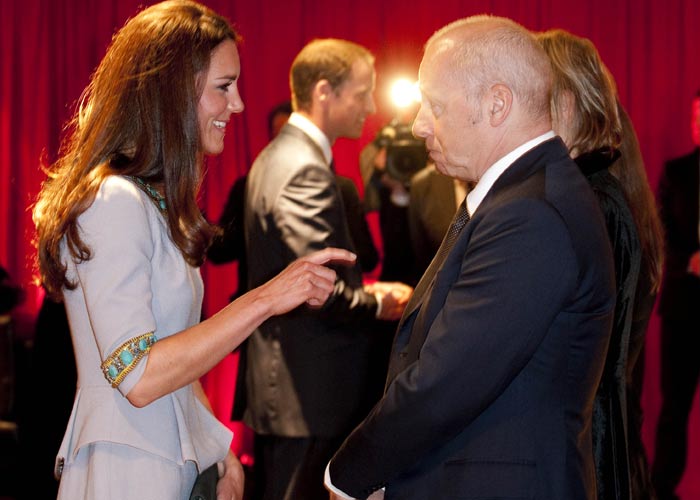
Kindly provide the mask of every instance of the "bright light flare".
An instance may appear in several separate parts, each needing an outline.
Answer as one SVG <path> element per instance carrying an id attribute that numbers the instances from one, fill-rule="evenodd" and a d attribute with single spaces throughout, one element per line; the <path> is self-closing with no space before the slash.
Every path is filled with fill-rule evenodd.
<path id="1" fill-rule="evenodd" d="M 392 86 L 390 92 L 391 99 L 394 105 L 399 108 L 406 108 L 416 103 L 420 102 L 420 93 L 418 87 L 418 82 L 413 82 L 406 78 L 400 78 Z"/>

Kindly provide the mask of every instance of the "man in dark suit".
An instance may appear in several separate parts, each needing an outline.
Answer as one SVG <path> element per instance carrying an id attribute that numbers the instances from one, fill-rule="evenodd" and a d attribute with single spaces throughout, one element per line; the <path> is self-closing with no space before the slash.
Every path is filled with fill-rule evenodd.
<path id="1" fill-rule="evenodd" d="M 440 30 L 428 41 L 420 68 L 421 109 L 413 126 L 414 134 L 424 138 L 438 171 L 461 180 L 478 182 L 460 208 L 438 252 L 408 303 L 395 338 L 385 395 L 339 449 L 327 467 L 326 482 L 334 498 L 378 498 L 409 500 L 456 498 L 566 500 L 591 499 L 596 496 L 590 429 L 592 403 L 609 338 L 614 300 L 612 257 L 604 222 L 595 197 L 561 141 L 551 130 L 549 103 L 551 72 L 547 57 L 527 30 L 508 19 L 479 16 L 455 22 Z"/>
<path id="2" fill-rule="evenodd" d="M 335 291 L 320 311 L 302 308 L 266 322 L 249 338 L 247 379 L 248 405 L 244 419 L 256 431 L 256 466 L 262 475 L 256 475 L 256 482 L 265 488 L 264 499 L 325 499 L 328 495 L 323 488 L 323 468 L 341 441 L 367 413 L 381 393 L 386 367 L 378 375 L 376 367 L 370 365 L 374 348 L 380 340 L 373 329 L 376 319 L 398 320 L 412 290 L 405 285 L 386 283 L 363 287 L 361 267 L 339 267 Z M 364 48 L 344 40 L 327 39 L 310 42 L 295 58 L 290 74 L 294 112 L 278 135 L 260 154 L 252 166 L 247 183 L 245 221 L 249 284 L 254 288 L 297 258 L 320 248 L 335 246 L 354 250 L 345 210 L 332 168 L 331 146 L 338 137 L 359 138 L 367 114 L 374 111 L 373 91 L 375 78 L 372 55 Z"/>
<path id="3" fill-rule="evenodd" d="M 652 478 L 659 500 L 676 500 L 675 490 L 684 474 L 687 456 L 688 419 L 700 376 L 700 358 L 698 354 L 700 346 L 700 315 L 697 310 L 700 303 L 700 132 L 700 91 L 692 101 L 691 133 L 696 148 L 690 154 L 666 162 L 659 185 L 659 202 L 662 222 L 665 230 L 666 261 L 659 305 L 661 320 L 661 386 L 663 401 L 657 428 L 655 457 L 652 472 Z"/>

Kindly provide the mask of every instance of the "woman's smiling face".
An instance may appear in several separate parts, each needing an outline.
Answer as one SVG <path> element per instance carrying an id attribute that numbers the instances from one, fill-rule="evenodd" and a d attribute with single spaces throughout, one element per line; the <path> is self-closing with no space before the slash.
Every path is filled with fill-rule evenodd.
<path id="1" fill-rule="evenodd" d="M 240 73 L 240 61 L 236 43 L 232 40 L 225 40 L 212 51 L 209 67 L 204 78 L 202 94 L 198 106 L 198 116 L 201 152 L 208 155 L 216 155 L 223 151 L 225 130 L 231 114 L 243 112 L 244 106 L 238 90 L 237 83 Z"/>

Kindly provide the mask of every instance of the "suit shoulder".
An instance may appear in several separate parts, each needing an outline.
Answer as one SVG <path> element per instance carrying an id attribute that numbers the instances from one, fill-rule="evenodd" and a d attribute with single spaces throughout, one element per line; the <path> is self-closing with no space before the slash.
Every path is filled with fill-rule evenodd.
<path id="1" fill-rule="evenodd" d="M 419 193 L 425 196 L 429 196 L 429 193 L 437 192 L 441 193 L 453 186 L 453 179 L 439 172 L 434 165 L 429 165 L 415 174 L 410 181 L 410 191 L 413 193 Z"/>
<path id="2" fill-rule="evenodd" d="M 420 170 L 414 174 L 410 181 L 411 187 L 418 185 L 419 186 L 425 183 L 429 182 L 430 178 L 436 171 L 434 165 L 430 165 Z"/>
<path id="3" fill-rule="evenodd" d="M 694 151 L 688 154 L 668 160 L 665 164 L 664 167 L 668 174 L 675 174 L 688 171 L 697 167 L 699 159 L 699 153 L 697 148 Z"/>
<path id="4" fill-rule="evenodd" d="M 313 144 L 296 135 L 281 133 L 262 150 L 251 167 L 251 173 L 259 175 L 289 178 L 301 171 L 308 168 L 319 168 L 328 170 L 321 153 Z"/>
<path id="5" fill-rule="evenodd" d="M 336 183 L 340 191 L 345 195 L 353 196 L 359 198 L 359 192 L 355 183 L 351 178 L 340 175 L 335 176 Z"/>
<path id="6" fill-rule="evenodd" d="M 495 197 L 499 204 L 507 204 L 513 210 L 524 210 L 525 206 L 537 207 L 545 211 L 551 210 L 562 223 L 570 230 L 580 227 L 583 232 L 587 231 L 598 232 L 594 227 L 598 224 L 602 225 L 602 216 L 598 202 L 591 187 L 573 160 L 566 156 L 547 163 L 544 167 L 531 170 L 528 175 L 524 176 L 504 187 Z"/>

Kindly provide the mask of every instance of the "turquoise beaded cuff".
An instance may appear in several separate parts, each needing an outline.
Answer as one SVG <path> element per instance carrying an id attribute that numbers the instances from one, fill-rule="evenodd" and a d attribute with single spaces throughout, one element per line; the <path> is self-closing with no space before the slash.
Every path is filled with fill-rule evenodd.
<path id="1" fill-rule="evenodd" d="M 116 388 L 124 378 L 139 362 L 157 340 L 153 331 L 133 338 L 125 342 L 120 346 L 102 363 L 101 368 L 105 377 L 112 387 Z"/>

